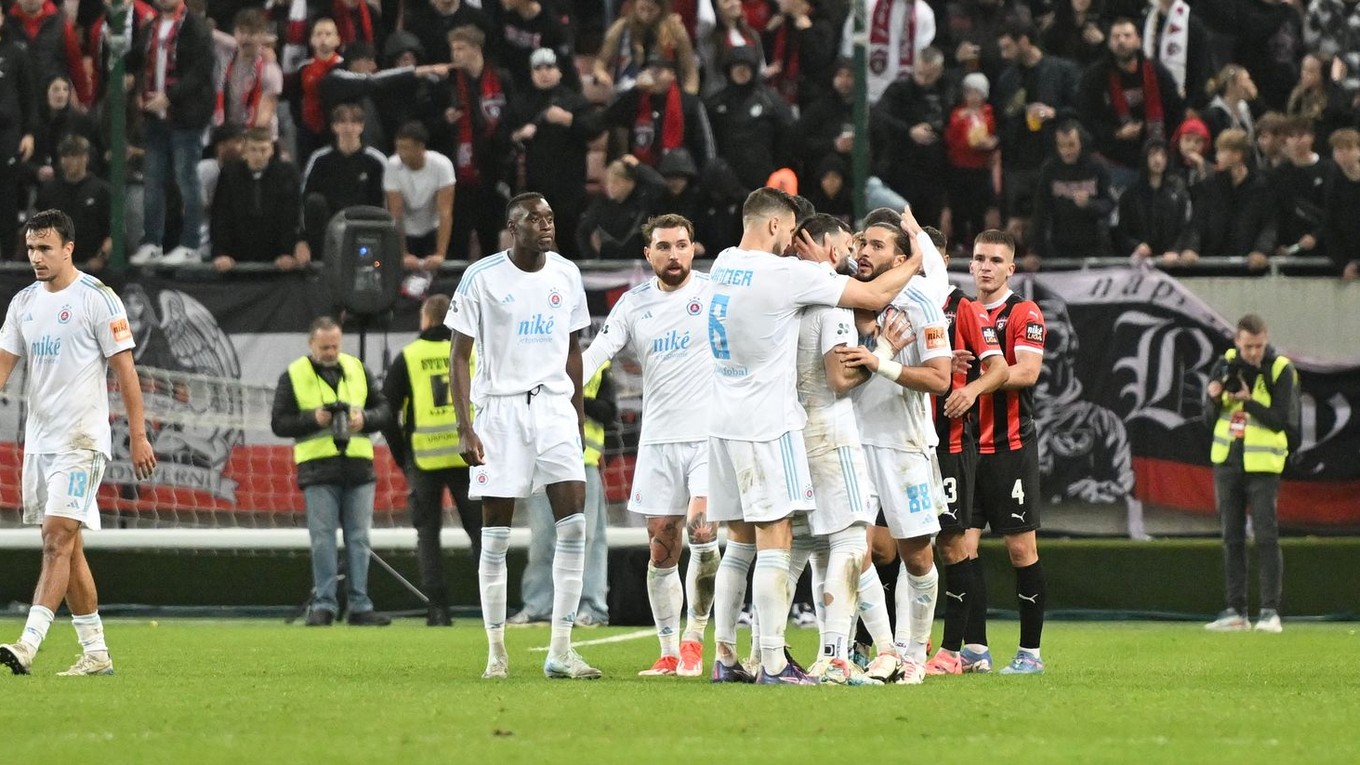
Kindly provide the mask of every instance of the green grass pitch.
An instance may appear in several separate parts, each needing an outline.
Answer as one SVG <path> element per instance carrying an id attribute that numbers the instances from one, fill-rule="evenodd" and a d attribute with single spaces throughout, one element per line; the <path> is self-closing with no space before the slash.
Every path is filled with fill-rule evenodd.
<path id="1" fill-rule="evenodd" d="M 0 699 L 4 709 L 0 761 L 8 763 L 467 763 L 827 763 L 1149 762 L 1262 763 L 1360 762 L 1360 641 L 1355 624 L 1287 624 L 1283 635 L 1205 633 L 1197 624 L 1117 623 L 1050 623 L 1045 634 L 1046 675 L 1039 677 L 970 676 L 928 679 L 924 687 L 786 688 L 711 686 L 707 681 L 637 678 L 656 656 L 656 640 L 627 627 L 577 631 L 578 641 L 625 637 L 619 642 L 582 646 L 581 653 L 606 673 L 603 681 L 547 681 L 540 674 L 546 628 L 508 630 L 512 678 L 498 683 L 479 680 L 485 653 L 481 626 L 465 619 L 452 629 L 431 629 L 411 620 L 386 628 L 309 629 L 266 621 L 112 620 L 106 624 L 118 671 L 114 677 L 57 678 L 79 651 L 68 619 L 57 620 L 30 677 L 0 676 Z M 991 633 L 995 657 L 1004 664 L 1017 639 L 1015 622 L 995 622 Z M 810 659 L 816 650 L 815 630 L 788 630 L 798 656 Z M 0 619 L 0 638 L 17 636 L 22 624 Z"/>

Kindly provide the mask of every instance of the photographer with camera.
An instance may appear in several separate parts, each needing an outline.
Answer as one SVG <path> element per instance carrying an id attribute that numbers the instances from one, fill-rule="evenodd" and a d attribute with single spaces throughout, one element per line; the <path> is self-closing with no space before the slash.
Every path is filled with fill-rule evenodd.
<path id="1" fill-rule="evenodd" d="M 372 520 L 375 490 L 374 447 L 368 435 L 386 426 L 391 418 L 389 407 L 370 373 L 358 358 L 341 352 L 342 329 L 334 319 L 324 316 L 314 320 L 308 334 L 309 354 L 294 361 L 279 378 L 272 409 L 271 427 L 276 436 L 295 439 L 294 451 L 298 484 L 305 495 L 314 589 L 306 624 L 310 626 L 330 626 L 338 612 L 336 528 L 343 529 L 347 566 L 349 625 L 390 625 L 390 618 L 376 613 L 367 592 L 370 549 L 368 535 Z"/>
<path id="2" fill-rule="evenodd" d="M 1266 323 L 1256 314 L 1247 314 L 1237 322 L 1235 343 L 1213 367 L 1206 390 L 1205 422 L 1212 424 L 1213 435 L 1210 459 L 1214 466 L 1215 494 L 1222 525 L 1228 609 L 1205 627 L 1212 631 L 1244 631 L 1252 628 L 1247 616 L 1247 590 L 1246 513 L 1249 506 L 1260 560 L 1260 613 L 1254 629 L 1278 634 L 1282 629 L 1278 611 L 1282 585 L 1282 557 L 1278 541 L 1276 506 L 1281 474 L 1299 433 L 1300 410 L 1298 373 L 1292 363 L 1269 346 Z"/>

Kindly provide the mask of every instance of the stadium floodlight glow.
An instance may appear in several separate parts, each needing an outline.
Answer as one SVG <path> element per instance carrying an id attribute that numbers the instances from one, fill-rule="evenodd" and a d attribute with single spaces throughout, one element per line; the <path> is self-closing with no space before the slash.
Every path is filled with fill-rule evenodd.
<path id="1" fill-rule="evenodd" d="M 402 276 L 401 248 L 395 221 L 385 209 L 369 206 L 354 206 L 337 212 L 327 226 L 324 257 L 328 279 L 334 301 L 356 315 L 372 316 L 386 312 L 395 303 Z"/>

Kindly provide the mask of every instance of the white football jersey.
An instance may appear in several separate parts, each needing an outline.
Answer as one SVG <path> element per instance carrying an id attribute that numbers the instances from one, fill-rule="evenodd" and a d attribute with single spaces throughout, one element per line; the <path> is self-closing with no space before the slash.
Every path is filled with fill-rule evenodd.
<path id="1" fill-rule="evenodd" d="M 590 318 L 581 276 L 577 266 L 556 253 L 548 252 L 543 268 L 533 273 L 520 270 L 505 251 L 473 263 L 464 273 L 452 298 L 444 323 L 451 329 L 474 339 L 477 360 L 471 390 L 472 401 L 480 407 L 491 396 L 522 395 L 539 387 L 554 394 L 571 395 L 575 387 L 565 368 L 572 333 L 590 326 Z"/>
<path id="2" fill-rule="evenodd" d="M 863 444 L 926 453 L 934 449 L 938 442 L 928 393 L 908 389 L 877 375 L 854 390 L 854 402 L 860 425 Z M 895 360 L 906 366 L 918 366 L 931 359 L 952 357 L 948 333 L 948 325 L 941 308 L 913 286 L 908 286 L 891 304 L 898 309 L 906 312 L 916 338 L 899 353 Z"/>
<path id="3" fill-rule="evenodd" d="M 922 231 L 916 235 L 916 243 L 923 253 L 922 272 L 912 279 L 911 285 L 934 305 L 943 307 L 953 289 L 948 276 L 947 266 L 942 255 L 935 247 L 929 235 Z"/>
<path id="4" fill-rule="evenodd" d="M 860 446 L 860 439 L 852 399 L 847 395 L 839 395 L 832 390 L 827 379 L 824 358 L 837 345 L 858 345 L 853 312 L 849 309 L 821 306 L 805 308 L 801 318 L 797 352 L 797 384 L 798 398 L 806 413 L 807 420 L 804 430 L 804 440 L 811 453 L 818 453 L 844 446 Z"/>
<path id="5" fill-rule="evenodd" d="M 28 411 L 25 429 L 25 451 L 30 454 L 48 454 L 92 449 L 111 459 L 111 439 L 107 358 L 136 346 L 122 301 L 114 291 L 92 276 L 80 273 L 74 282 L 61 291 L 51 292 L 38 282 L 19 292 L 10 303 L 0 337 L 0 348 L 27 360 L 27 393 Z"/>
<path id="6" fill-rule="evenodd" d="M 640 444 L 657 444 L 706 440 L 708 434 L 706 412 L 712 403 L 713 361 L 707 345 L 707 314 L 712 291 L 711 280 L 707 274 L 692 272 L 690 281 L 682 288 L 668 292 L 660 289 L 655 278 L 638 285 L 619 298 L 583 358 L 583 375 L 587 378 L 620 350 L 627 346 L 639 361 L 643 374 L 643 408 Z"/>
<path id="7" fill-rule="evenodd" d="M 796 358 L 801 309 L 811 305 L 836 306 L 849 279 L 812 262 L 732 247 L 719 254 L 710 272 L 713 288 L 708 325 L 710 351 L 716 363 L 714 398 L 711 410 L 710 435 L 730 440 L 771 441 L 790 431 L 803 429 L 806 416 L 798 401 L 796 387 Z"/>

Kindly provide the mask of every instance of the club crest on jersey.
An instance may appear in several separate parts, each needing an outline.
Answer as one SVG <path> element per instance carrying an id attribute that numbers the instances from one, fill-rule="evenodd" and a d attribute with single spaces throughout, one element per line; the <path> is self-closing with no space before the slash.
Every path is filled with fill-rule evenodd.
<path id="1" fill-rule="evenodd" d="M 479 472 L 476 477 L 477 484 L 484 485 L 488 482 L 488 478 L 485 472 Z"/>
<path id="2" fill-rule="evenodd" d="M 687 304 L 687 311 L 690 316 L 698 316 L 702 311 L 702 304 L 696 297 Z"/>
<path id="3" fill-rule="evenodd" d="M 72 310 L 70 305 L 63 305 L 58 313 L 57 320 L 59 324 L 68 324 L 72 317 Z"/>
<path id="4" fill-rule="evenodd" d="M 555 308 L 561 307 L 563 300 L 561 293 L 555 288 L 550 291 L 548 296 L 548 300 L 550 307 Z"/>
<path id="5" fill-rule="evenodd" d="M 1026 340 L 1030 342 L 1042 343 L 1044 339 L 1044 326 L 1038 322 L 1029 322 L 1026 326 Z"/>

